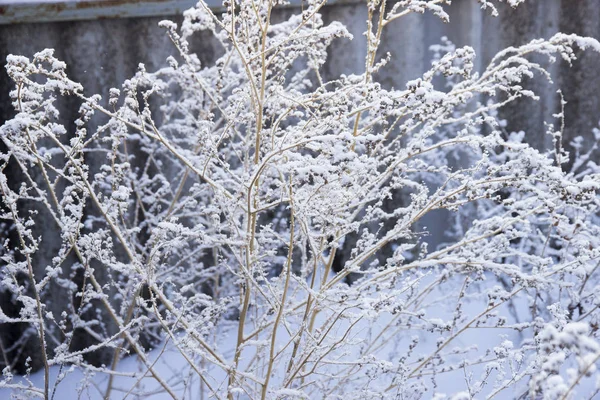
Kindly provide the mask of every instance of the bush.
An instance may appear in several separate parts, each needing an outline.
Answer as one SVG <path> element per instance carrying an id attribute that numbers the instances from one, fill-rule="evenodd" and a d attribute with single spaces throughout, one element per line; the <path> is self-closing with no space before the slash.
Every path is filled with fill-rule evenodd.
<path id="1" fill-rule="evenodd" d="M 600 357 L 598 334 L 599 198 L 600 170 L 591 157 L 596 148 L 573 142 L 574 155 L 562 149 L 563 111 L 547 129 L 555 148 L 542 153 L 525 142 L 523 133 L 507 133 L 497 111 L 517 98 L 537 98 L 522 82 L 537 73 L 550 78 L 543 65 L 530 59 L 533 54 L 574 61 L 576 48 L 600 50 L 597 40 L 563 34 L 499 52 L 482 72 L 473 72 L 473 48 L 456 48 L 447 40 L 435 47 L 431 69 L 401 90 L 385 89 L 373 76 L 391 60 L 377 53 L 382 32 L 388 24 L 412 12 L 432 12 L 447 21 L 441 1 L 369 1 L 365 72 L 325 82 L 320 74 L 330 43 L 351 36 L 341 23 L 324 24 L 319 12 L 325 2 L 309 1 L 301 12 L 278 24 L 270 20 L 275 1 L 224 1 L 224 13 L 217 15 L 203 2 L 186 12 L 180 29 L 169 20 L 161 23 L 177 49 L 165 68 L 151 73 L 143 68 L 106 99 L 85 95 L 82 86 L 68 78 L 65 65 L 46 49 L 33 57 L 9 56 L 6 68 L 16 87 L 11 93 L 17 115 L 0 128 L 6 151 L 1 153 L 2 219 L 12 221 L 4 242 L 2 285 L 12 294 L 17 313 L 0 315 L 3 325 L 21 324 L 40 349 L 40 363 L 25 362 L 25 377 L 13 377 L 6 349 L 3 386 L 22 396 L 52 397 L 61 381 L 78 376 L 72 389 L 92 396 L 151 395 L 157 387 L 166 395 L 225 398 L 461 398 L 507 396 L 570 398 L 577 388 L 591 396 L 596 382 L 587 383 Z M 419 221 L 438 209 L 448 212 L 450 241 L 429 250 Z M 203 66 L 188 47 L 188 38 L 199 31 L 212 31 L 223 50 L 215 64 Z M 34 227 L 52 225 L 63 244 L 50 266 L 35 266 L 34 256 L 45 249 Z M 68 137 L 54 104 L 60 95 L 81 101 L 75 135 Z M 119 365 L 128 353 L 141 362 L 140 371 L 128 372 Z M 111 353 L 102 365 L 94 365 L 89 356 L 103 351 Z M 31 369 L 42 369 L 41 386 L 30 379 Z M 18 183 L 6 176 L 7 167 L 20 177 Z M 87 129 L 91 120 L 101 121 L 93 132 Z M 89 160 L 106 157 L 99 169 Z M 483 7 L 495 11 L 492 1 L 481 1 Z M 23 338 L 13 349 L 31 342 Z"/>

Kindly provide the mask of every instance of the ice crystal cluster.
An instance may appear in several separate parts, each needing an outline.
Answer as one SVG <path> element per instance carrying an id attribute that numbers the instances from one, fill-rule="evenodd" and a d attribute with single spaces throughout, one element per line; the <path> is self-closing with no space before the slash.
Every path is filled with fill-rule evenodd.
<path id="1" fill-rule="evenodd" d="M 507 132 L 497 110 L 524 96 L 536 108 L 536 96 L 524 83 L 534 75 L 551 78 L 545 69 L 554 61 L 572 63 L 580 50 L 600 51 L 600 43 L 593 39 L 563 34 L 500 51 L 482 71 L 475 71 L 473 48 L 457 48 L 446 39 L 433 48 L 431 69 L 399 89 L 386 89 L 377 80 L 377 71 L 395 60 L 377 50 L 386 26 L 413 12 L 431 12 L 447 21 L 445 0 L 368 0 L 367 32 L 354 40 L 367 40 L 364 70 L 326 82 L 320 72 L 327 59 L 327 47 L 352 36 L 340 22 L 325 24 L 319 12 L 327 1 L 308 0 L 287 20 L 275 22 L 271 15 L 285 2 L 274 0 L 226 0 L 218 13 L 202 2 L 185 13 L 181 27 L 170 21 L 161 22 L 173 44 L 173 54 L 159 71 L 150 72 L 141 64 L 138 73 L 106 97 L 85 95 L 82 86 L 68 78 L 65 65 L 46 48 L 32 58 L 10 55 L 6 67 L 15 87 L 11 94 L 16 116 L 0 128 L 4 149 L 0 156 L 1 217 L 4 222 L 1 287 L 12 294 L 17 314 L 0 311 L 1 325 L 24 324 L 41 354 L 40 370 L 16 376 L 8 359 L 0 385 L 15 396 L 52 398 L 73 373 L 82 377 L 72 389 L 92 398 L 160 395 L 175 398 L 257 399 L 354 399 L 589 398 L 598 390 L 600 265 L 600 169 L 593 159 L 597 147 L 575 139 L 570 155 L 562 146 L 565 113 L 559 111 L 547 125 L 552 149 L 532 148 L 523 132 Z M 222 49 L 215 64 L 202 65 L 187 41 L 200 31 L 210 31 Z M 428 248 L 422 218 L 437 210 L 447 210 L 447 242 Z M 34 228 L 42 224 L 63 242 L 50 265 L 35 265 L 35 254 L 47 250 Z M 60 120 L 55 103 L 65 96 L 81 104 L 75 121 Z M 101 365 L 90 362 L 89 355 L 108 350 L 111 358 Z M 484 12 L 497 13 L 494 1 L 479 0 Z M 119 366 L 133 358 L 140 366 L 131 373 Z M 168 375 L 156 365 L 177 359 Z M 75 340 L 84 331 L 92 340 L 83 346 Z M 524 0 L 508 0 L 515 8 Z"/>

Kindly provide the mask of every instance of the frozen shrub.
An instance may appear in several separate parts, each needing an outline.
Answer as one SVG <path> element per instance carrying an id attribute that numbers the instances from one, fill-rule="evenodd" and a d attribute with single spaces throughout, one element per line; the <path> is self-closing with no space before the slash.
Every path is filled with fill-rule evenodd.
<path id="1" fill-rule="evenodd" d="M 456 48 L 448 40 L 435 47 L 431 69 L 399 90 L 387 90 L 374 79 L 375 72 L 394 60 L 377 53 L 383 29 L 411 12 L 432 12 L 447 21 L 443 0 L 368 1 L 366 71 L 327 82 L 319 74 L 329 45 L 351 36 L 341 23 L 324 24 L 319 12 L 326 1 L 306 1 L 301 12 L 278 24 L 270 22 L 277 0 L 224 1 L 224 13 L 217 15 L 203 2 L 186 12 L 180 29 L 172 21 L 161 22 L 176 49 L 167 67 L 151 73 L 141 64 L 137 74 L 105 98 L 84 95 L 82 86 L 68 78 L 65 65 L 46 49 L 32 58 L 9 56 L 6 68 L 16 87 L 11 93 L 17 115 L 0 128 L 6 151 L 0 155 L 0 172 L 12 167 L 20 172 L 20 185 L 0 173 L 3 218 L 13 225 L 3 245 L 1 281 L 20 308 L 17 316 L 0 313 L 2 324 L 26 324 L 40 347 L 44 387 L 14 377 L 8 367 L 1 385 L 18 393 L 49 397 L 67 375 L 85 370 L 79 390 L 96 386 L 98 396 L 121 396 L 113 390 L 115 374 L 127 375 L 131 394 L 150 395 L 139 382 L 148 375 L 163 392 L 177 399 L 192 390 L 217 398 L 306 398 L 315 399 L 480 398 L 510 393 L 515 397 L 569 398 L 595 371 L 600 351 L 597 339 L 600 230 L 598 215 L 600 171 L 589 150 L 574 142 L 575 154 L 568 155 L 561 146 L 564 112 L 547 128 L 555 147 L 544 153 L 525 143 L 523 133 L 506 133 L 496 111 L 521 96 L 536 100 L 536 94 L 524 88 L 524 80 L 536 74 L 550 78 L 543 65 L 529 58 L 535 54 L 572 63 L 580 49 L 600 50 L 597 40 L 564 34 L 503 50 L 481 71 L 474 71 L 472 47 Z M 430 212 L 442 209 L 454 216 L 448 230 L 452 241 L 429 249 L 416 225 Z M 38 224 L 53 225 L 63 242 L 51 265 L 37 268 L 31 258 L 45 246 L 31 229 Z M 189 51 L 188 38 L 201 30 L 211 31 L 223 49 L 215 65 L 204 65 Z M 68 137 L 53 104 L 58 96 L 76 97 L 81 103 L 74 137 Z M 119 361 L 130 353 L 143 365 L 132 377 L 119 371 Z M 112 348 L 112 359 L 102 367 L 89 364 L 87 354 Z M 51 291 L 57 287 L 71 296 L 58 316 Z M 157 369 L 156 360 L 170 357 L 179 354 L 170 377 Z M 94 336 L 95 343 L 75 348 L 72 341 L 77 329 Z M 332 268 L 342 245 L 347 253 L 343 266 Z M 95 169 L 86 160 L 99 154 L 107 160 Z M 26 211 L 24 203 L 45 209 L 46 215 Z M 103 121 L 93 132 L 86 129 L 91 117 Z M 496 14 L 493 1 L 480 1 L 481 5 Z M 58 378 L 50 381 L 51 368 L 59 368 Z M 110 379 L 91 384 L 102 375 Z"/>

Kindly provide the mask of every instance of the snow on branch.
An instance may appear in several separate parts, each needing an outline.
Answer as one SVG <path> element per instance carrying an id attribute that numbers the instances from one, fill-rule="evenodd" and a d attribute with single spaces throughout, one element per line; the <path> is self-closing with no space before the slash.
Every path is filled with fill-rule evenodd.
<path id="1" fill-rule="evenodd" d="M 15 89 L 10 94 L 17 115 L 1 127 L 0 180 L 3 226 L 2 289 L 11 293 L 17 315 L 0 310 L 0 324 L 25 324 L 43 354 L 41 387 L 31 379 L 32 366 L 22 378 L 15 375 L 7 358 L 0 388 L 47 398 L 70 376 L 82 376 L 78 384 L 106 398 L 120 396 L 122 388 L 141 397 L 155 390 L 177 399 L 192 390 L 221 399 L 262 398 L 491 398 L 501 393 L 548 398 L 573 398 L 595 372 L 600 352 L 597 335 L 600 252 L 600 169 L 591 156 L 598 146 L 586 149 L 574 141 L 575 155 L 561 148 L 564 111 L 547 126 L 555 147 L 545 152 L 528 145 L 525 132 L 506 132 L 498 110 L 519 98 L 539 98 L 525 83 L 536 74 L 549 79 L 548 64 L 560 58 L 571 64 L 580 50 L 600 51 L 597 40 L 564 34 L 503 50 L 484 68 L 476 72 L 472 47 L 457 48 L 446 39 L 434 48 L 431 69 L 399 89 L 384 89 L 373 73 L 394 60 L 377 58 L 381 33 L 387 24 L 411 12 L 429 11 L 446 20 L 445 1 L 399 1 L 388 9 L 385 1 L 369 1 L 365 70 L 326 81 L 321 74 L 329 46 L 352 37 L 340 22 L 325 23 L 320 12 L 326 1 L 310 1 L 287 20 L 275 23 L 271 17 L 276 1 L 224 1 L 225 12 L 216 15 L 204 2 L 185 12 L 181 27 L 170 21 L 160 22 L 174 46 L 164 68 L 149 72 L 141 63 L 137 73 L 106 97 L 86 95 L 82 86 L 68 78 L 65 65 L 47 48 L 31 58 L 9 55 L 6 67 Z M 203 65 L 187 41 L 199 31 L 210 31 L 222 49 L 214 64 Z M 429 247 L 423 220 L 442 209 L 448 217 L 446 242 Z M 50 265 L 36 265 L 37 254 L 46 251 L 41 225 L 61 243 Z M 55 103 L 64 96 L 79 104 L 78 117 L 66 123 Z M 108 353 L 108 361 L 98 366 L 87 356 Z M 140 362 L 140 368 L 127 372 L 128 354 Z M 61 292 L 62 312 L 56 314 L 57 290 Z M 32 342 L 25 339 L 4 346 L 22 347 Z"/>

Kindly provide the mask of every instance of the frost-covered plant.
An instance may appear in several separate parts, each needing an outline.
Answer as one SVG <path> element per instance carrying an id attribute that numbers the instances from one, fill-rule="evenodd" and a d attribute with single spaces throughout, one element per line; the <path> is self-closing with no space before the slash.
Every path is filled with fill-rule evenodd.
<path id="1" fill-rule="evenodd" d="M 181 28 L 168 21 L 162 22 L 177 51 L 165 68 L 149 73 L 141 64 L 137 74 L 105 98 L 84 95 L 82 86 L 66 77 L 66 66 L 45 49 L 31 59 L 10 55 L 6 68 L 16 87 L 11 93 L 17 115 L 0 128 L 5 151 L 1 154 L 2 219 L 11 221 L 2 252 L 2 289 L 11 293 L 20 310 L 16 317 L 0 312 L 2 324 L 25 324 L 39 341 L 44 386 L 36 387 L 28 377 L 16 379 L 7 365 L 0 387 L 51 399 L 59 383 L 72 372 L 87 371 L 78 390 L 118 399 L 114 376 L 127 376 L 125 392 L 146 396 L 157 387 L 171 397 L 260 398 L 361 399 L 510 397 L 570 398 L 594 373 L 600 354 L 598 341 L 600 237 L 598 212 L 600 169 L 593 161 L 595 145 L 587 149 L 576 139 L 571 156 L 562 147 L 563 112 L 557 113 L 558 127 L 548 126 L 555 147 L 543 153 L 526 143 L 524 133 L 506 133 L 497 110 L 518 98 L 537 98 L 522 82 L 535 74 L 548 75 L 532 54 L 574 61 L 576 48 L 600 50 L 597 40 L 562 34 L 499 52 L 483 71 L 474 71 L 472 47 L 456 48 L 447 41 L 436 47 L 431 69 L 401 90 L 387 90 L 375 80 L 377 71 L 393 60 L 378 53 L 382 32 L 388 24 L 410 13 L 431 11 L 446 21 L 443 0 L 368 1 L 366 70 L 326 82 L 320 73 L 330 43 L 351 36 L 341 23 L 324 24 L 319 11 L 327 1 L 307 1 L 301 12 L 278 24 L 270 19 L 277 0 L 224 1 L 222 14 L 215 14 L 203 1 L 185 13 Z M 448 210 L 449 241 L 429 250 L 420 221 L 435 210 Z M 188 39 L 198 31 L 211 31 L 223 50 L 214 65 L 203 65 L 189 49 Z M 34 265 L 33 258 L 45 246 L 33 229 L 40 224 L 53 227 L 63 244 L 50 265 Z M 74 97 L 82 103 L 74 134 L 69 137 L 54 105 L 58 96 Z M 122 372 L 118 362 L 130 353 L 142 363 L 139 372 Z M 111 362 L 93 366 L 86 356 L 112 348 Z M 74 337 L 83 330 L 95 341 L 75 348 Z M 177 359 L 169 377 L 157 369 L 157 361 L 166 362 Z M 57 305 L 56 288 L 70 298 Z M 590 395 L 595 382 L 579 389 Z M 492 1 L 480 1 L 482 8 L 494 8 Z M 7 179 L 7 167 L 21 182 Z M 50 380 L 52 368 L 58 368 L 58 378 Z M 141 383 L 149 375 L 155 386 Z M 99 128 L 88 131 L 92 119 Z"/>

